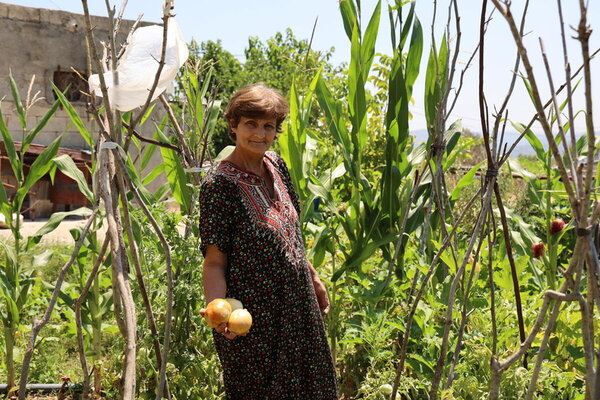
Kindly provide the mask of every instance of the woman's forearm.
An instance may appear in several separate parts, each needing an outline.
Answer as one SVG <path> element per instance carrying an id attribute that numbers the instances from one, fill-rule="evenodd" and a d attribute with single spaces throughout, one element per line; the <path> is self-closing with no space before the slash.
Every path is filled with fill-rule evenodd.
<path id="1" fill-rule="evenodd" d="M 312 279 L 313 281 L 318 280 L 319 280 L 318 274 L 316 270 L 311 263 L 307 261 L 308 268 Z"/>
<path id="2" fill-rule="evenodd" d="M 225 266 L 215 264 L 205 263 L 203 270 L 203 281 L 206 304 L 217 298 L 226 298 L 227 287 L 225 277 Z"/>

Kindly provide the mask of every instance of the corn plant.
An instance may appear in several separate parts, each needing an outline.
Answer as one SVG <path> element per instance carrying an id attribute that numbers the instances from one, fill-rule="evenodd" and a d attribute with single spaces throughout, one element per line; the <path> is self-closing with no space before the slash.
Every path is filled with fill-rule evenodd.
<path id="1" fill-rule="evenodd" d="M 387 99 L 384 136 L 386 141 L 385 164 L 380 181 L 372 186 L 364 176 L 363 156 L 369 136 L 368 95 L 365 86 L 369 77 L 375 55 L 374 48 L 379 28 L 382 2 L 378 2 L 363 34 L 360 3 L 351 1 L 340 2 L 340 8 L 346 33 L 351 43 L 351 59 L 347 74 L 348 95 L 344 102 L 335 99 L 323 78 L 319 79 L 316 88 L 317 99 L 324 112 L 328 126 L 340 155 L 346 172 L 343 178 L 348 194 L 346 211 L 340 215 L 339 222 L 351 246 L 338 243 L 345 254 L 343 265 L 333 273 L 332 280 L 336 282 L 345 272 L 355 270 L 379 248 L 384 250 L 389 264 L 393 266 L 392 256 L 387 244 L 397 238 L 402 215 L 408 215 L 410 206 L 402 207 L 402 198 L 406 199 L 412 191 L 410 175 L 414 173 L 414 168 L 406 153 L 409 134 L 409 118 L 408 107 L 414 82 L 418 74 L 422 48 L 422 34 L 418 19 L 414 18 L 413 7 L 398 39 L 394 31 L 394 52 L 389 80 L 389 92 Z M 393 21 L 396 12 L 401 21 L 402 2 L 397 2 L 390 10 L 390 16 Z M 406 55 L 403 49 L 410 36 L 410 47 Z"/>
<path id="2" fill-rule="evenodd" d="M 67 215 L 89 215 L 89 210 L 81 209 L 66 213 L 57 213 L 35 234 L 24 241 L 21 232 L 23 204 L 35 184 L 43 177 L 54 172 L 57 167 L 69 176 L 79 173 L 79 178 L 84 178 L 72 160 L 66 156 L 55 158 L 61 142 L 60 136 L 47 146 L 29 167 L 25 162 L 25 155 L 30 146 L 56 112 L 60 103 L 56 100 L 34 128 L 27 127 L 27 112 L 40 99 L 37 94 L 32 96 L 30 86 L 26 100 L 22 101 L 16 82 L 10 73 L 9 83 L 15 108 L 21 125 L 21 132 L 12 132 L 8 130 L 5 117 L 0 113 L 0 131 L 5 149 L 15 181 L 14 193 L 9 196 L 5 190 L 4 185 L 0 185 L 0 209 L 10 229 L 13 243 L 1 243 L 4 255 L 0 270 L 0 290 L 5 301 L 1 313 L 5 344 L 5 360 L 7 368 L 7 384 L 11 389 L 15 384 L 14 353 L 15 334 L 22 321 L 23 311 L 29 300 L 29 292 L 35 282 L 33 271 L 23 264 L 23 253 L 33 248 L 45 234 L 55 229 Z M 16 143 L 14 138 L 21 136 L 20 147 Z"/>

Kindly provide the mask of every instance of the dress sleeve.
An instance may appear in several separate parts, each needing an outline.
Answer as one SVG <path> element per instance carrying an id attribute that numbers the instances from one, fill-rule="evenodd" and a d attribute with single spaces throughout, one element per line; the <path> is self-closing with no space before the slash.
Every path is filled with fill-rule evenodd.
<path id="1" fill-rule="evenodd" d="M 301 215 L 299 197 L 293 185 L 291 177 L 289 171 L 285 162 L 282 157 L 272 151 L 271 157 L 280 174 L 292 201 L 293 204 L 299 216 Z"/>
<path id="2" fill-rule="evenodd" d="M 211 176 L 206 178 L 201 187 L 199 199 L 201 249 L 204 256 L 208 245 L 215 245 L 224 253 L 229 254 L 231 251 L 232 243 L 233 229 L 239 210 L 235 200 L 237 197 L 234 183 L 222 177 L 215 176 Z"/>

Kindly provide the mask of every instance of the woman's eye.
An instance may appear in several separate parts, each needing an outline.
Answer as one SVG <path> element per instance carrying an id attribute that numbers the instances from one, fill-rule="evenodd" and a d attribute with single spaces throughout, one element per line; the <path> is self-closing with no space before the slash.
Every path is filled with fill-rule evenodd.
<path id="1" fill-rule="evenodd" d="M 254 128 L 256 127 L 256 122 L 252 121 L 247 121 L 246 124 L 248 126 Z"/>
<path id="2" fill-rule="evenodd" d="M 273 130 L 276 128 L 274 127 L 276 126 L 272 125 L 269 124 L 264 127 L 268 130 Z"/>

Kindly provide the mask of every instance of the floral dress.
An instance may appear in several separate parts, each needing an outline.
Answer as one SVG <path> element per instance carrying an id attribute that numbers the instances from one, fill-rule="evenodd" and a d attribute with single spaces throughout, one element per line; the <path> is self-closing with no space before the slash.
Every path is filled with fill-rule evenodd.
<path id="1" fill-rule="evenodd" d="M 299 203 L 284 162 L 275 152 L 266 152 L 263 162 L 274 180 L 275 197 L 271 198 L 262 178 L 239 168 L 227 161 L 221 161 L 206 177 L 201 188 L 200 201 L 202 250 L 212 243 L 229 256 L 226 271 L 227 297 L 239 299 L 254 318 L 249 334 L 230 340 L 214 332 L 216 348 L 223 367 L 226 396 L 227 400 L 337 400 L 336 377 L 323 323 L 307 263 L 299 222 Z"/>

